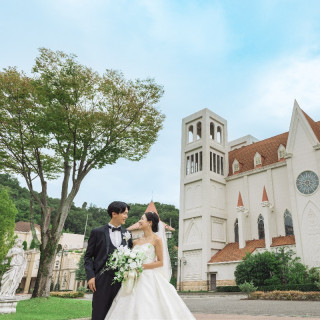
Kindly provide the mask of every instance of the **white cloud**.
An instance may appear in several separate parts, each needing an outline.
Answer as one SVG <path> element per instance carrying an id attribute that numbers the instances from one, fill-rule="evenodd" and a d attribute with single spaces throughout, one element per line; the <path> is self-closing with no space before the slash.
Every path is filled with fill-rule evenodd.
<path id="1" fill-rule="evenodd" d="M 272 129 L 278 127 L 281 133 L 281 128 L 287 128 L 283 132 L 289 129 L 290 120 L 293 107 L 294 99 L 296 99 L 303 110 L 316 121 L 320 120 L 320 83 L 319 79 L 320 73 L 320 56 L 309 57 L 305 55 L 292 55 L 264 65 L 255 75 L 252 83 L 249 83 L 250 91 L 248 102 L 242 114 L 250 115 L 246 121 L 261 126 L 261 130 L 264 131 L 268 123 Z"/>

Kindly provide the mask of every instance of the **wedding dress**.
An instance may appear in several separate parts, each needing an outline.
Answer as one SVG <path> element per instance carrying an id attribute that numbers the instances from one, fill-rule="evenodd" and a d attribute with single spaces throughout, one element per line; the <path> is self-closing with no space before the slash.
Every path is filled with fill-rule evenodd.
<path id="1" fill-rule="evenodd" d="M 153 269 L 145 269 L 140 276 L 131 294 L 127 294 L 122 286 L 115 299 L 105 319 L 106 320 L 195 320 L 195 319 L 183 301 L 177 293 L 175 288 L 170 284 L 160 270 L 162 268 L 155 268 Z M 135 248 L 144 252 L 145 257 L 144 264 L 151 263 L 156 260 L 155 247 L 150 243 L 146 243 L 141 245 L 136 245 Z"/>

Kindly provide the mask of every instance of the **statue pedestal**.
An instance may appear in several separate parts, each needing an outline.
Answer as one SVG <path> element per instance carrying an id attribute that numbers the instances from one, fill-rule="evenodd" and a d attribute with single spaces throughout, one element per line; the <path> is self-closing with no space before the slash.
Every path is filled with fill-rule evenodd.
<path id="1" fill-rule="evenodd" d="M 3 314 L 16 313 L 16 308 L 18 300 L 14 297 L 0 297 L 0 314 Z"/>

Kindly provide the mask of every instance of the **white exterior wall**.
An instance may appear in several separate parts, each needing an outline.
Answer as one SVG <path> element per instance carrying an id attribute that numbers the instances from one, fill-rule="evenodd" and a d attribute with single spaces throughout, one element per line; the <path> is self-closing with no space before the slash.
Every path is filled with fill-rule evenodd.
<path id="1" fill-rule="evenodd" d="M 274 200 L 272 202 L 274 208 L 273 208 L 277 226 L 276 233 L 273 234 L 273 237 L 280 236 L 285 236 L 284 215 L 286 209 L 292 214 L 289 190 L 289 183 L 287 173 L 287 167 L 283 166 L 272 170 L 272 177 L 273 191 L 274 189 L 273 196 Z"/>
<path id="2" fill-rule="evenodd" d="M 67 233 L 63 233 L 59 241 L 59 244 L 61 244 L 62 248 L 69 249 L 80 249 L 84 247 L 84 235 L 78 234 Z"/>
<path id="3" fill-rule="evenodd" d="M 225 177 L 228 171 L 227 146 L 227 124 L 225 120 L 207 109 L 204 109 L 184 119 L 182 125 L 181 174 L 180 196 L 179 241 L 179 260 L 178 277 L 184 284 L 184 288 L 189 285 L 190 287 L 195 286 L 205 289 L 208 280 L 207 269 L 207 263 L 213 254 L 224 247 L 227 241 L 226 232 L 227 227 L 226 224 L 227 219 L 225 207 Z M 186 174 L 187 157 L 201 151 L 202 153 L 202 170 L 191 174 Z M 224 157 L 224 175 L 218 174 L 211 171 L 209 162 L 210 152 L 213 152 Z M 188 143 L 188 127 L 193 124 L 194 132 L 194 140 Z M 202 129 L 201 135 L 201 139 L 196 140 L 196 127 L 198 122 L 201 122 Z M 214 139 L 210 139 L 210 122 L 214 123 L 215 130 Z M 219 125 L 221 129 L 221 144 L 217 139 L 217 128 Z M 185 264 L 179 262 L 185 260 Z"/>
<path id="4" fill-rule="evenodd" d="M 296 239 L 297 254 L 302 258 L 302 262 L 310 266 L 320 267 L 320 192 L 319 187 L 312 195 L 305 195 L 299 192 L 296 186 L 296 180 L 300 173 L 307 170 L 311 170 L 320 176 L 320 172 L 319 153 L 320 153 L 319 144 L 313 132 L 299 109 L 295 105 L 291 122 L 287 148 L 288 156 L 288 175 L 290 178 L 290 188 L 289 188 L 292 206 Z"/>
<path id="5" fill-rule="evenodd" d="M 181 264 L 181 281 L 186 283 L 203 281 L 201 285 L 210 278 L 210 273 L 216 273 L 217 281 L 234 279 L 233 275 L 237 262 L 231 263 L 208 263 L 211 257 L 228 243 L 234 241 L 234 223 L 239 214 L 243 215 L 244 235 L 245 240 L 258 239 L 258 226 L 257 221 L 260 213 L 264 216 L 266 226 L 268 218 L 269 229 L 264 231 L 270 242 L 272 237 L 285 236 L 284 217 L 285 210 L 289 211 L 292 216 L 296 245 L 292 246 L 304 263 L 311 267 L 320 265 L 320 186 L 312 195 L 304 195 L 299 192 L 296 186 L 296 179 L 301 172 L 311 170 L 320 176 L 320 143 L 298 105 L 294 104 L 286 150 L 285 160 L 263 167 L 228 177 L 228 165 L 227 124 L 225 120 L 206 109 L 200 111 L 184 119 L 182 128 L 181 173 L 180 198 L 179 259 L 186 259 L 186 265 Z M 203 170 L 186 176 L 186 156 L 192 154 L 199 149 L 203 152 Z M 209 164 L 209 155 L 210 151 L 223 155 L 225 159 L 225 172 L 223 176 L 210 171 Z M 202 121 L 202 136 L 200 140 L 188 143 L 188 125 L 193 124 L 195 129 L 198 121 Z M 214 121 L 215 125 L 220 124 L 223 128 L 223 140 L 221 144 L 209 138 L 210 121 Z M 244 207 L 242 212 L 238 212 L 237 205 L 239 192 L 241 192 Z M 262 204 L 262 194 L 265 186 L 269 202 Z"/>
<path id="6" fill-rule="evenodd" d="M 219 286 L 219 282 L 230 281 L 234 281 L 234 274 L 236 267 L 239 263 L 238 261 L 233 261 L 235 262 L 225 262 L 210 264 L 208 264 L 208 271 L 211 273 L 216 273 L 216 278 L 218 286 Z"/>

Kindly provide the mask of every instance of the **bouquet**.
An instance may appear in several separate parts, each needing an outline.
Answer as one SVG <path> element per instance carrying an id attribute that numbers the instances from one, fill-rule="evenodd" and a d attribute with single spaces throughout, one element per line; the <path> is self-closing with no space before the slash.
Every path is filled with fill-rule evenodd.
<path id="1" fill-rule="evenodd" d="M 145 257 L 143 252 L 136 249 L 130 249 L 126 246 L 120 245 L 111 255 L 109 259 L 106 263 L 106 270 L 118 270 L 115 272 L 115 276 L 112 283 L 117 282 L 122 282 L 122 286 L 123 286 L 126 293 L 131 293 L 136 282 L 143 270 L 143 261 Z"/>

